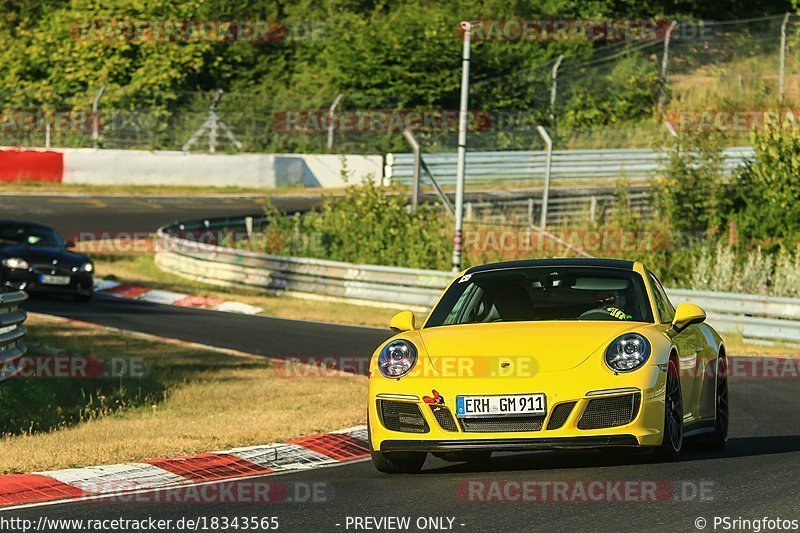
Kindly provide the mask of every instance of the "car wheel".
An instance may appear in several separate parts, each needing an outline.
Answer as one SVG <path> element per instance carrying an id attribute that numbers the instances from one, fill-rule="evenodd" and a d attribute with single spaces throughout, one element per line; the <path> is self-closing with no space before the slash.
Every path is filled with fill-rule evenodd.
<path id="1" fill-rule="evenodd" d="M 434 453 L 433 455 L 436 457 L 449 462 L 481 463 L 489 460 L 492 454 L 492 451 L 478 450 L 476 451 L 454 452 L 448 452 Z"/>
<path id="2" fill-rule="evenodd" d="M 727 361 L 725 355 L 720 355 L 717 360 L 716 381 L 716 398 L 715 425 L 713 433 L 710 434 L 704 443 L 708 449 L 722 449 L 726 444 L 728 439 L 729 423 L 729 408 L 728 391 L 727 368 Z"/>
<path id="3" fill-rule="evenodd" d="M 79 302 L 87 302 L 91 300 L 93 295 L 93 291 L 88 293 L 78 293 L 73 295 L 73 297 L 74 301 Z"/>
<path id="4" fill-rule="evenodd" d="M 680 455 L 683 445 L 684 435 L 682 399 L 679 373 L 675 362 L 671 359 L 668 363 L 666 384 L 665 405 L 665 417 L 662 443 L 655 451 L 655 459 L 662 461 L 670 461 L 675 459 Z"/>
<path id="5" fill-rule="evenodd" d="M 427 454 L 423 452 L 407 452 L 385 453 L 379 451 L 375 451 L 372 446 L 369 416 L 367 417 L 367 434 L 368 446 L 372 462 L 375 468 L 380 472 L 390 474 L 398 474 L 400 473 L 413 474 L 420 472 L 424 464 Z"/>
<path id="6" fill-rule="evenodd" d="M 404 452 L 386 453 L 371 451 L 371 456 L 373 464 L 377 470 L 384 473 L 393 474 L 403 473 L 408 474 L 414 474 L 420 472 L 424 464 L 427 454 L 423 452 Z"/>

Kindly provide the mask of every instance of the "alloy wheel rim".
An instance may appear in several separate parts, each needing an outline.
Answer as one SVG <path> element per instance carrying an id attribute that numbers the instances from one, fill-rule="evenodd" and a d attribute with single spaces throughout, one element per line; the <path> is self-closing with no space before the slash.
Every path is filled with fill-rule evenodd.
<path id="1" fill-rule="evenodd" d="M 671 365 L 667 386 L 667 415 L 668 429 L 671 445 L 675 451 L 679 451 L 682 446 L 683 430 L 682 417 L 683 419 L 682 406 L 682 401 L 678 379 L 674 374 L 673 368 Z"/>
<path id="2" fill-rule="evenodd" d="M 723 439 L 727 440 L 729 424 L 728 390 L 727 379 L 727 363 L 725 358 L 721 358 L 718 365 L 717 384 L 717 419 Z"/>

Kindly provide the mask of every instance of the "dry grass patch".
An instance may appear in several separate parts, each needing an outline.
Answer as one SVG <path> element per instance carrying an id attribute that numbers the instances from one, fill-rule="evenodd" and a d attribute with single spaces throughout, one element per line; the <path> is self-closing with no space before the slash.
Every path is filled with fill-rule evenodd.
<path id="1" fill-rule="evenodd" d="M 10 407 L 25 411 L 33 429 L 6 430 L 2 442 L 3 457 L 2 472 L 26 472 L 144 460 L 274 442 L 363 423 L 367 381 L 361 376 L 299 377 L 264 358 L 236 356 L 179 344 L 164 343 L 107 330 L 32 317 L 29 324 L 34 351 L 40 352 L 50 346 L 59 346 L 67 353 L 102 357 L 144 357 L 150 369 L 147 377 L 135 379 L 71 380 L 13 380 L 3 384 L 1 388 L 12 394 L 0 395 L 0 420 L 7 417 Z M 13 405 L 15 395 L 26 404 Z M 59 406 L 60 414 L 54 418 L 54 404 Z M 102 405 L 96 398 L 104 396 Z"/>

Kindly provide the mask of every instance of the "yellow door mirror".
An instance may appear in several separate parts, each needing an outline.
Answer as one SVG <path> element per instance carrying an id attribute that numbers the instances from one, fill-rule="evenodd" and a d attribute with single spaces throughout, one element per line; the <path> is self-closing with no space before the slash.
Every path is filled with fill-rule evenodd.
<path id="1" fill-rule="evenodd" d="M 400 332 L 410 331 L 415 329 L 415 317 L 412 311 L 403 311 L 398 313 L 390 320 L 390 329 Z"/>
<path id="2" fill-rule="evenodd" d="M 706 314 L 703 309 L 696 305 L 691 303 L 682 303 L 677 307 L 672 324 L 673 329 L 678 333 L 690 325 L 702 323 L 706 318 Z"/>

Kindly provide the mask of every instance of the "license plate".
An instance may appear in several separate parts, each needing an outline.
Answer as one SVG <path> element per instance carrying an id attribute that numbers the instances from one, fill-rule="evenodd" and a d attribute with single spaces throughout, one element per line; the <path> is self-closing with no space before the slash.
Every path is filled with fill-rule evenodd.
<path id="1" fill-rule="evenodd" d="M 458 418 L 469 417 L 516 416 L 546 415 L 546 394 L 538 394 L 497 395 L 481 396 L 456 396 L 456 414 Z"/>
<path id="2" fill-rule="evenodd" d="M 39 280 L 41 284 L 58 285 L 68 285 L 71 281 L 69 276 L 45 275 L 41 275 Z"/>

